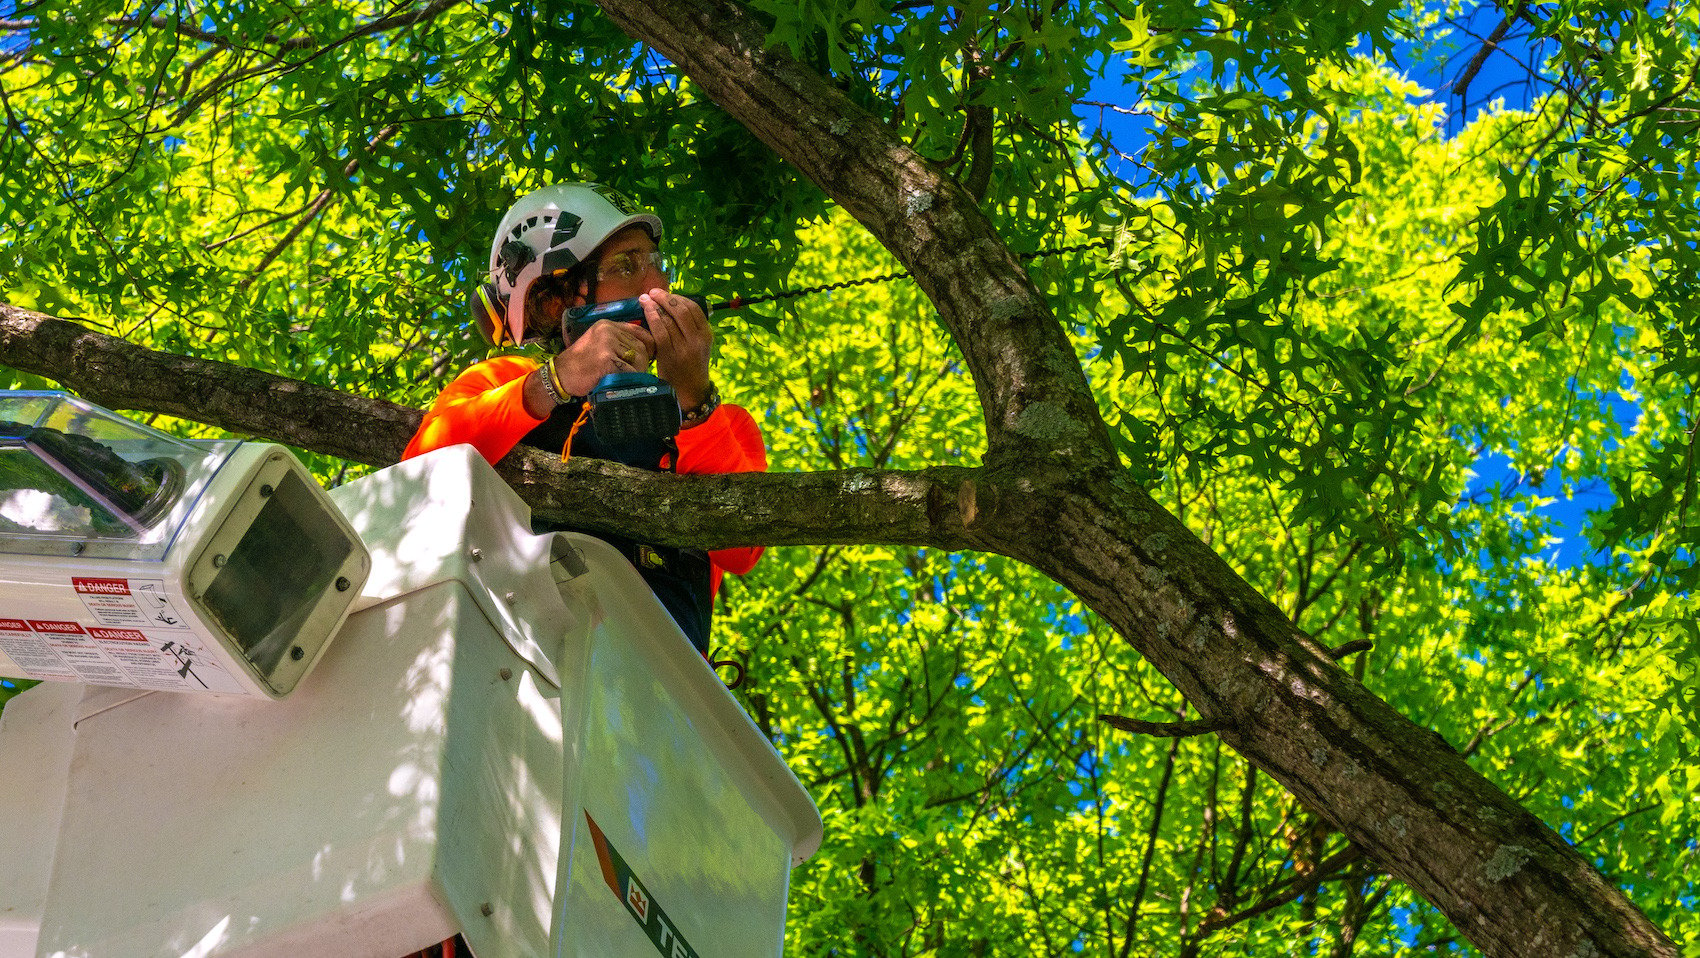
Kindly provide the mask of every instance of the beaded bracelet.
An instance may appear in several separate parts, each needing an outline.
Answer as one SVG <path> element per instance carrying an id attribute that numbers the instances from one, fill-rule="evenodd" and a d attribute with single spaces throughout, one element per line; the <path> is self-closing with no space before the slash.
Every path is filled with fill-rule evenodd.
<path id="1" fill-rule="evenodd" d="M 708 419 L 721 403 L 721 399 L 717 387 L 710 382 L 707 395 L 703 403 L 696 407 L 682 412 L 681 421 L 681 428 L 690 428 L 700 424 Z"/>

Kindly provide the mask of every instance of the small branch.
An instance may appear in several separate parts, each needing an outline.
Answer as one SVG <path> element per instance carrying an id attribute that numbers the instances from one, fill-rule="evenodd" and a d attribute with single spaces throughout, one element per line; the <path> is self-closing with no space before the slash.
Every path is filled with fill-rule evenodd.
<path id="1" fill-rule="evenodd" d="M 438 0 L 430 5 L 414 12 L 381 19 L 367 24 L 322 47 L 299 61 L 284 61 L 284 54 L 314 46 L 311 38 L 282 39 L 268 36 L 266 40 L 275 46 L 271 51 L 250 50 L 267 58 L 263 64 L 243 70 L 231 70 L 217 78 L 177 111 L 170 125 L 178 125 L 198 110 L 201 105 L 223 90 L 244 80 L 270 73 L 285 74 L 295 71 L 346 44 L 399 27 L 412 26 L 432 19 L 463 0 Z M 154 18 L 151 25 L 163 28 L 172 27 L 178 32 L 204 42 L 230 49 L 249 49 L 202 31 L 174 24 L 164 18 Z M 134 25 L 120 19 L 115 25 Z"/>
<path id="2" fill-rule="evenodd" d="M 252 272 L 238 284 L 238 290 L 246 290 L 273 261 L 286 250 L 314 219 L 329 205 L 335 194 L 332 188 L 327 187 L 309 206 L 300 219 L 290 230 L 262 259 Z M 399 126 L 391 125 L 380 132 L 368 145 L 368 149 L 375 149 L 399 132 Z M 351 176 L 358 167 L 358 161 L 351 161 L 344 167 L 344 176 Z"/>
<path id="3" fill-rule="evenodd" d="M 1339 661 L 1352 654 L 1368 651 L 1373 648 L 1373 642 L 1367 638 L 1349 641 L 1332 649 L 1328 653 L 1331 659 Z"/>
<path id="4" fill-rule="evenodd" d="M 1458 79 L 1452 89 L 1453 94 L 1461 98 L 1466 96 L 1468 88 L 1485 64 L 1486 60 L 1498 49 L 1498 45 L 1522 13 L 1525 4 L 1520 4 L 1491 32 Z"/>
<path id="5" fill-rule="evenodd" d="M 1640 815 L 1659 809 L 1662 805 L 1655 803 L 1619 815 L 1597 827 L 1587 835 L 1577 841 L 1575 845 L 1579 848 L 1614 826 L 1632 817 Z"/>
<path id="6" fill-rule="evenodd" d="M 414 25 L 432 19 L 462 0 L 436 0 L 423 8 L 371 21 L 350 32 L 344 39 L 358 39 L 395 29 Z M 126 17 L 107 19 L 109 25 L 120 27 L 149 26 L 159 29 L 169 29 L 181 36 L 227 49 L 249 49 L 216 33 L 199 29 L 165 17 Z M 284 38 L 269 34 L 261 39 L 282 52 L 310 48 L 316 41 L 310 37 Z M 0 21 L 0 29 L 5 29 L 5 21 Z"/>
<path id="7" fill-rule="evenodd" d="M 1344 849 L 1318 864 L 1314 871 L 1288 884 L 1285 890 L 1267 897 L 1255 904 L 1235 913 L 1214 915 L 1201 923 L 1198 930 L 1201 937 L 1231 926 L 1291 902 L 1314 891 L 1325 881 L 1334 876 L 1347 866 L 1363 858 L 1363 851 L 1355 845 L 1347 845 Z"/>
<path id="8" fill-rule="evenodd" d="M 963 93 L 964 124 L 950 165 L 962 160 L 964 168 L 963 186 L 976 201 L 983 201 L 990 182 L 992 165 L 994 113 L 989 107 L 975 104 L 976 96 L 991 72 L 986 56 L 970 34 L 963 51 L 968 68 Z"/>
<path id="9" fill-rule="evenodd" d="M 1126 107 L 1107 102 L 1090 100 L 1073 100 L 1075 106 L 1094 108 L 1131 116 L 1157 117 L 1161 115 L 1156 111 Z"/>
<path id="10" fill-rule="evenodd" d="M 293 211 L 278 214 L 254 226 L 216 241 L 209 241 L 201 245 L 203 249 L 210 252 L 257 232 L 267 229 L 279 223 L 292 219 L 301 215 L 311 208 L 311 202 L 309 204 Z"/>
<path id="11" fill-rule="evenodd" d="M 1139 875 L 1128 911 L 1118 958 L 1128 958 L 1136 939 L 1136 933 L 1147 888 L 1151 867 L 1156 856 L 1163 817 L 1169 794 L 1181 742 L 1177 737 L 1168 749 L 1163 771 L 1158 787 L 1156 799 L 1147 831 L 1145 849 L 1142 856 Z"/>
<path id="12" fill-rule="evenodd" d="M 1099 714 L 1098 720 L 1121 731 L 1157 737 L 1172 738 L 1197 736 L 1212 733 L 1220 730 L 1222 726 L 1219 722 L 1210 719 L 1170 722 L 1149 722 L 1112 714 Z"/>

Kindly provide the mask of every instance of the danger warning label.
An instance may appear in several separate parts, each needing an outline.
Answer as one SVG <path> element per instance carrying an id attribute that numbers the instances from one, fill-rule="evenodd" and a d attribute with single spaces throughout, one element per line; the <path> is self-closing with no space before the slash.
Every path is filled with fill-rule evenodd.
<path id="1" fill-rule="evenodd" d="M 74 590 L 90 617 L 101 626 L 130 626 L 151 629 L 183 629 L 188 627 L 183 616 L 179 613 L 168 594 L 163 580 L 155 580 L 75 577 L 71 580 Z"/>
<path id="2" fill-rule="evenodd" d="M 197 690 L 231 693 L 246 691 L 175 607 L 178 599 L 167 590 L 164 580 L 105 577 L 72 577 L 68 583 L 87 616 L 75 617 L 75 604 L 66 605 L 64 618 L 0 616 L 0 653 L 10 664 L 7 674 L 21 671 L 21 677 L 178 691 Z"/>

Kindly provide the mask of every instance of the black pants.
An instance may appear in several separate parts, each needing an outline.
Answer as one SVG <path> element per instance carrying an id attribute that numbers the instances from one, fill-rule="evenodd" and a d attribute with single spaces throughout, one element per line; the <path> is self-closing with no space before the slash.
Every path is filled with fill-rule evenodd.
<path id="1" fill-rule="evenodd" d="M 712 616 L 712 598 L 710 590 L 710 562 L 705 552 L 642 544 L 620 536 L 579 530 L 547 523 L 536 523 L 533 530 L 539 534 L 561 531 L 583 532 L 609 543 L 630 561 L 699 653 L 707 655 Z"/>
<path id="2" fill-rule="evenodd" d="M 700 653 L 707 654 L 712 611 L 709 559 L 704 551 L 645 545 L 624 537 L 547 523 L 534 523 L 534 531 L 540 534 L 559 531 L 583 532 L 608 542 L 625 555 Z M 600 442 L 593 428 L 586 428 L 572 438 L 572 455 L 614 461 L 644 469 L 662 471 L 661 460 L 676 453 L 668 442 L 659 441 L 634 447 L 608 447 Z M 572 403 L 558 407 L 522 440 L 522 444 L 559 454 L 583 405 Z"/>

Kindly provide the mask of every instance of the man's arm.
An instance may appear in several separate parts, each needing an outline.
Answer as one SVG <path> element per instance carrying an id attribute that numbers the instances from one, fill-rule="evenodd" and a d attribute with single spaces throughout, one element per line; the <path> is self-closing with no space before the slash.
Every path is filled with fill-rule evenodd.
<path id="1" fill-rule="evenodd" d="M 494 464 L 543 420 L 528 410 L 525 394 L 540 367 L 537 362 L 522 356 L 501 356 L 478 364 L 465 371 L 444 389 L 425 416 L 402 456 L 405 460 L 439 448 L 463 443 L 473 445 L 486 460 Z"/>

